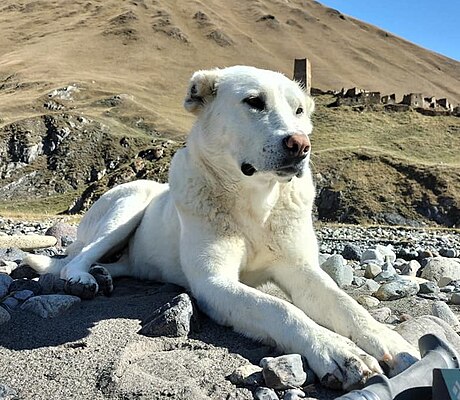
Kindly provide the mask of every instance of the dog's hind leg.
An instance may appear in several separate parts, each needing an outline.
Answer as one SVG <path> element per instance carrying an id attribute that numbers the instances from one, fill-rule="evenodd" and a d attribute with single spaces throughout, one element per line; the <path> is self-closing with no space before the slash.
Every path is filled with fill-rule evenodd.
<path id="1" fill-rule="evenodd" d="M 164 187 L 158 183 L 147 181 L 136 181 L 118 186 L 103 195 L 91 208 L 83 218 L 78 229 L 77 239 L 82 245 L 81 250 L 62 268 L 60 276 L 67 281 L 67 292 L 86 298 L 91 298 L 97 293 L 98 287 L 96 280 L 89 272 L 90 268 L 105 256 L 127 244 L 130 237 L 140 223 L 146 208 L 154 196 L 164 191 Z"/>

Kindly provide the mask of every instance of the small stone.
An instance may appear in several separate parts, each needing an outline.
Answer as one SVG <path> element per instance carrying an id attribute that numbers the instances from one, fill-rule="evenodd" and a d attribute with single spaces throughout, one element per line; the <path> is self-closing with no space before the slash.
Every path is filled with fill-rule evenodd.
<path id="1" fill-rule="evenodd" d="M 258 386 L 263 385 L 264 381 L 262 373 L 262 368 L 258 366 L 251 364 L 247 364 L 236 368 L 228 378 L 231 383 L 238 386 Z"/>
<path id="2" fill-rule="evenodd" d="M 341 255 L 335 254 L 327 259 L 321 266 L 321 267 L 337 284 L 340 287 L 351 285 L 353 278 L 353 269 L 349 266 Z"/>
<path id="3" fill-rule="evenodd" d="M 12 297 L 13 297 L 20 302 L 23 302 L 30 298 L 34 296 L 34 293 L 30 290 L 21 290 L 16 292 L 15 291 L 12 295 Z"/>
<path id="4" fill-rule="evenodd" d="M 440 318 L 448 323 L 453 329 L 457 331 L 460 326 L 459 320 L 447 304 L 441 301 L 435 301 L 432 306 L 432 314 L 435 316 Z"/>
<path id="5" fill-rule="evenodd" d="M 385 261 L 382 267 L 382 272 L 386 272 L 389 274 L 394 275 L 397 273 L 391 262 L 387 261 Z M 388 258 L 389 258 L 389 256 L 385 256 Z"/>
<path id="6" fill-rule="evenodd" d="M 383 308 L 369 310 L 369 312 L 373 317 L 375 319 L 379 322 L 383 323 L 389 319 L 392 314 L 392 312 L 390 308 L 386 307 L 381 307 Z"/>
<path id="7" fill-rule="evenodd" d="M 274 390 L 266 387 L 258 387 L 255 391 L 253 397 L 254 395 L 254 400 L 279 400 L 279 398 Z"/>
<path id="8" fill-rule="evenodd" d="M 41 294 L 41 287 L 39 283 L 33 280 L 25 279 L 15 279 L 10 285 L 9 290 L 10 294 L 12 292 L 24 290 L 28 290 L 32 291 L 35 295 L 37 295 Z"/>
<path id="9" fill-rule="evenodd" d="M 48 236 L 32 234 L 26 235 L 14 235 L 0 236 L 0 247 L 5 248 L 9 248 L 13 247 L 18 248 L 24 250 L 31 250 L 55 246 L 57 241 L 53 236 Z"/>
<path id="10" fill-rule="evenodd" d="M 354 276 L 352 281 L 352 285 L 354 286 L 361 287 L 366 284 L 367 279 L 362 277 L 356 276 Z"/>
<path id="11" fill-rule="evenodd" d="M 399 279 L 399 276 L 396 274 L 390 271 L 382 271 L 381 273 L 377 275 L 374 279 L 375 281 L 380 283 L 384 283 L 397 280 Z"/>
<path id="12" fill-rule="evenodd" d="M 375 249 L 368 249 L 363 252 L 363 253 L 360 259 L 360 263 L 363 264 L 371 263 L 376 264 L 380 266 L 383 265 L 384 261 L 383 255 L 378 251 Z"/>
<path id="13" fill-rule="evenodd" d="M 13 281 L 13 279 L 8 275 L 1 273 L 0 276 L 0 299 L 7 295 L 9 291 L 9 287 Z"/>
<path id="14" fill-rule="evenodd" d="M 142 323 L 142 327 L 139 333 L 151 337 L 165 336 L 172 337 L 183 337 L 188 335 L 190 331 L 196 329 L 198 326 L 197 312 L 191 298 L 188 294 L 182 293 L 175 297 L 169 302 L 157 309 Z"/>
<path id="15" fill-rule="evenodd" d="M 380 301 L 374 297 L 367 295 L 362 295 L 357 298 L 357 302 L 362 305 L 366 308 L 372 308 L 378 306 L 380 303 Z"/>
<path id="16" fill-rule="evenodd" d="M 407 263 L 401 268 L 401 274 L 403 275 L 416 276 L 418 271 L 421 267 L 421 266 L 419 262 L 415 260 L 412 260 Z"/>
<path id="17" fill-rule="evenodd" d="M 18 264 L 14 261 L 4 260 L 0 260 L 0 273 L 9 274 L 7 275 L 11 274 L 12 271 L 18 267 Z"/>
<path id="18" fill-rule="evenodd" d="M 443 288 L 449 285 L 453 280 L 451 277 L 446 276 L 442 276 L 439 280 L 438 282 L 438 286 L 441 288 Z"/>
<path id="19" fill-rule="evenodd" d="M 51 294 L 55 293 L 54 288 L 55 284 L 55 280 L 60 279 L 60 278 L 50 273 L 46 273 L 48 274 L 40 275 L 38 281 L 40 285 L 42 290 L 41 293 L 44 294 Z"/>
<path id="20" fill-rule="evenodd" d="M 453 293 L 451 297 L 450 298 L 450 303 L 456 305 L 460 305 L 460 293 Z"/>
<path id="21" fill-rule="evenodd" d="M 20 302 L 20 301 L 12 296 L 8 296 L 3 300 L 2 305 L 6 307 L 7 309 L 11 311 L 15 309 L 19 306 Z"/>
<path id="22" fill-rule="evenodd" d="M 418 254 L 416 251 L 410 250 L 403 248 L 401 248 L 397 254 L 398 258 L 405 259 L 403 260 L 409 261 L 417 258 Z"/>
<path id="23" fill-rule="evenodd" d="M 404 313 L 399 316 L 399 320 L 400 322 L 404 322 L 409 320 L 413 318 L 410 314 Z"/>
<path id="24" fill-rule="evenodd" d="M 260 366 L 264 369 L 262 371 L 266 385 L 271 388 L 283 390 L 293 388 L 297 388 L 302 386 L 306 380 L 307 376 L 303 368 L 303 364 L 301 356 L 298 354 L 290 354 L 277 357 L 265 357 L 260 362 Z"/>
<path id="25" fill-rule="evenodd" d="M 31 312 L 45 319 L 49 318 L 53 318 L 61 314 L 73 306 L 81 302 L 80 298 L 76 296 L 52 294 L 50 295 L 44 295 L 32 297 L 22 304 L 21 309 L 25 311 Z"/>
<path id="26" fill-rule="evenodd" d="M 17 400 L 20 398 L 19 397 L 16 391 L 10 388 L 6 385 L 4 384 L 0 384 L 0 399 L 3 400 Z"/>
<path id="27" fill-rule="evenodd" d="M 418 253 L 418 257 L 417 257 L 419 260 L 433 258 L 433 253 L 429 250 L 420 250 Z"/>
<path id="28" fill-rule="evenodd" d="M 328 259 L 330 255 L 329 254 L 319 253 L 318 258 L 319 265 L 322 266 L 323 263 Z"/>
<path id="29" fill-rule="evenodd" d="M 434 282 L 428 281 L 429 282 L 424 282 L 419 285 L 420 287 L 419 293 L 417 294 L 435 294 L 439 293 L 440 289 L 439 288 Z"/>
<path id="30" fill-rule="evenodd" d="M 446 285 L 448 286 L 441 287 L 440 290 L 441 292 L 446 293 L 451 293 L 455 291 L 455 286 L 453 285 Z"/>
<path id="31" fill-rule="evenodd" d="M 39 277 L 39 275 L 34 269 L 29 266 L 25 265 L 20 265 L 20 266 L 13 270 L 10 275 L 13 279 L 32 279 L 38 277 Z"/>
<path id="32" fill-rule="evenodd" d="M 347 260 L 355 260 L 359 261 L 360 260 L 362 255 L 362 251 L 358 245 L 347 243 L 344 247 L 342 254 L 343 258 Z"/>
<path id="33" fill-rule="evenodd" d="M 368 290 L 373 293 L 379 289 L 380 288 L 380 284 L 371 279 L 367 279 L 366 283 L 361 287 L 362 289 L 367 290 Z"/>
<path id="34" fill-rule="evenodd" d="M 4 324 L 10 321 L 11 317 L 8 311 L 2 307 L 0 307 L 0 325 Z M 0 399 L 2 399 L 1 394 L 1 388 L 0 391 Z"/>
<path id="35" fill-rule="evenodd" d="M 417 294 L 419 290 L 419 285 L 415 282 L 399 279 L 394 281 L 382 284 L 378 290 L 373 295 L 380 300 L 394 300 L 413 295 Z"/>
<path id="36" fill-rule="evenodd" d="M 55 237 L 57 242 L 57 247 L 64 247 L 71 243 L 76 239 L 77 233 L 77 227 L 68 224 L 60 221 L 55 224 L 46 231 L 44 235 Z"/>
<path id="37" fill-rule="evenodd" d="M 449 248 L 441 248 L 439 252 L 440 256 L 449 258 L 453 258 L 458 257 L 457 251 L 455 249 Z"/>
<path id="38" fill-rule="evenodd" d="M 286 391 L 283 397 L 283 400 L 293 400 L 304 399 L 306 395 L 304 394 L 306 393 L 299 389 L 291 389 Z"/>
<path id="39" fill-rule="evenodd" d="M 0 246 L 0 259 L 9 261 L 13 261 L 19 264 L 23 258 L 27 255 L 27 253 L 15 247 L 4 248 Z"/>
<path id="40" fill-rule="evenodd" d="M 368 279 L 373 279 L 382 272 L 382 270 L 381 266 L 378 265 L 371 262 L 366 265 L 364 276 L 364 277 Z"/>

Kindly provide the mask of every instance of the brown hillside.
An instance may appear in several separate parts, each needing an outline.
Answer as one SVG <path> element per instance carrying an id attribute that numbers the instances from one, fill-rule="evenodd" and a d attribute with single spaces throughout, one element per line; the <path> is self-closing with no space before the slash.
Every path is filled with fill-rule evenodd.
<path id="1" fill-rule="evenodd" d="M 0 204 L 0 212 L 44 211 L 52 214 L 70 208 L 74 211 L 85 209 L 108 187 L 136 178 L 166 180 L 170 158 L 181 144 L 193 120 L 181 105 L 189 77 L 197 69 L 238 64 L 247 64 L 281 71 L 291 77 L 294 58 L 308 56 L 313 66 L 313 86 L 325 89 L 358 86 L 385 94 L 415 92 L 447 98 L 455 104 L 460 102 L 460 63 L 421 48 L 370 25 L 345 16 L 314 1 L 282 0 L 223 1 L 123 0 L 3 0 L 0 4 Z M 345 106 L 335 109 L 325 107 L 334 100 L 328 95 L 316 99 L 313 166 L 318 184 L 318 213 L 321 218 L 349 222 L 412 222 L 419 219 L 451 226 L 460 225 L 460 201 L 458 149 L 460 145 L 460 118 L 452 116 L 424 117 L 414 112 L 389 114 L 380 107 L 362 113 Z"/>
<path id="2" fill-rule="evenodd" d="M 96 97 L 104 93 L 125 93 L 132 96 L 132 106 L 150 110 L 149 117 L 158 129 L 181 133 L 189 126 L 190 119 L 182 109 L 181 102 L 187 78 L 196 69 L 237 64 L 248 64 L 281 71 L 291 76 L 293 58 L 308 56 L 312 62 L 315 87 L 337 89 L 354 85 L 387 93 L 421 92 L 439 97 L 447 97 L 456 104 L 460 101 L 460 63 L 416 46 L 370 25 L 345 16 L 314 1 L 257 0 L 253 1 L 238 0 L 227 2 L 222 0 L 196 1 L 136 0 L 125 1 L 113 0 L 2 0 L 0 8 L 0 117 L 5 122 L 42 111 L 42 104 L 36 102 L 37 97 L 48 93 L 50 89 L 74 82 L 82 87 L 80 98 Z M 89 114 L 99 113 L 90 109 Z"/>

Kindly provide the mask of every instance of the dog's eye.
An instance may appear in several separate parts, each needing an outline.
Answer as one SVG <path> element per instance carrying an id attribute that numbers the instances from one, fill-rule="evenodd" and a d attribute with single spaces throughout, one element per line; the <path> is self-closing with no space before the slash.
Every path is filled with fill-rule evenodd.
<path id="1" fill-rule="evenodd" d="M 296 111 L 296 115 L 299 115 L 303 113 L 304 111 L 302 107 L 298 107 Z"/>
<path id="2" fill-rule="evenodd" d="M 253 97 L 249 97 L 244 99 L 243 102 L 247 104 L 250 107 L 258 111 L 262 111 L 265 110 L 266 106 L 265 100 L 260 96 L 257 96 Z"/>

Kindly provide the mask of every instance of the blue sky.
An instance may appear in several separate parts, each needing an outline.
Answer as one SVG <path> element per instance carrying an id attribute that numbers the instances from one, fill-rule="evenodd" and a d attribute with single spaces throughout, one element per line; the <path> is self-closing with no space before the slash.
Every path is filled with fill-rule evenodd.
<path id="1" fill-rule="evenodd" d="M 329 7 L 334 8 L 347 15 L 372 24 L 423 47 L 460 61 L 460 0 L 338 0 L 319 0 L 319 2 Z"/>

